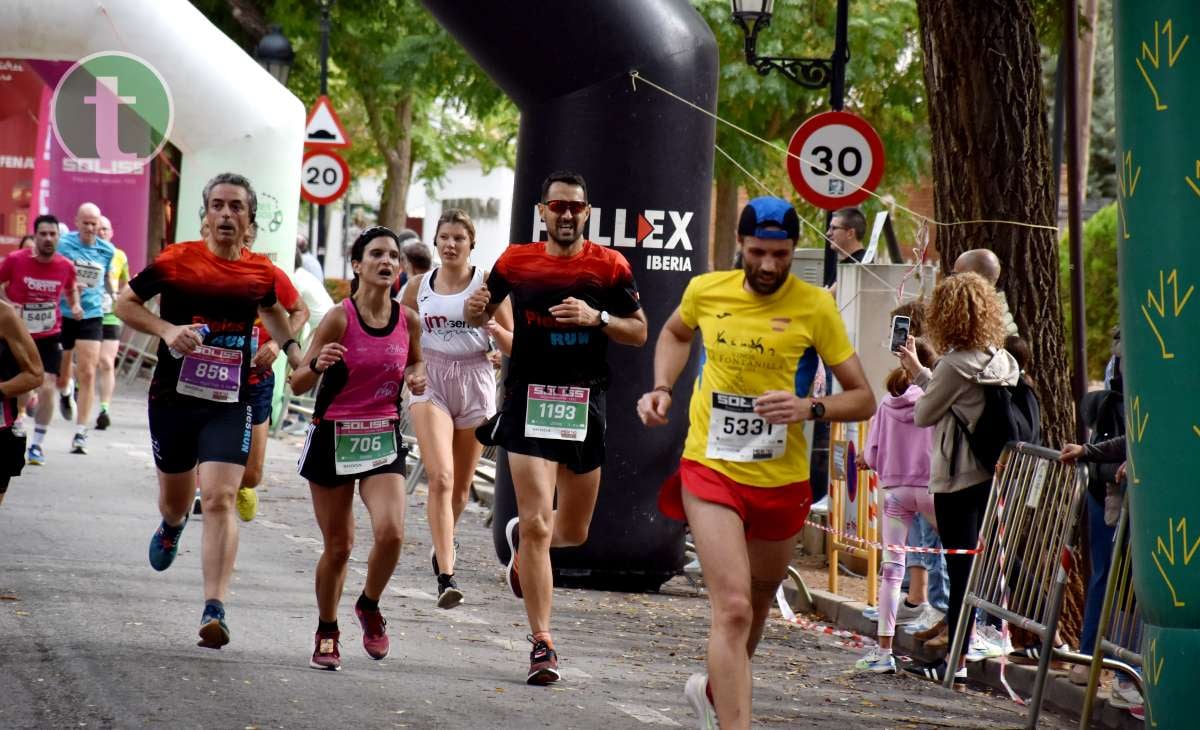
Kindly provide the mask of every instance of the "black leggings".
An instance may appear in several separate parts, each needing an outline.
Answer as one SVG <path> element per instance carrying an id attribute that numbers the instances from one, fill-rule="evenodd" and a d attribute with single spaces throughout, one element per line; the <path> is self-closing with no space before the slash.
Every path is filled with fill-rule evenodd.
<path id="1" fill-rule="evenodd" d="M 990 493 L 991 479 L 985 482 L 954 492 L 933 494 L 938 530 L 944 549 L 976 549 Z M 946 619 L 951 645 L 953 641 L 965 594 L 974 555 L 947 555 L 945 559 L 950 584 L 948 609 Z M 972 611 L 965 626 L 969 638 L 974 626 L 974 612 Z"/>

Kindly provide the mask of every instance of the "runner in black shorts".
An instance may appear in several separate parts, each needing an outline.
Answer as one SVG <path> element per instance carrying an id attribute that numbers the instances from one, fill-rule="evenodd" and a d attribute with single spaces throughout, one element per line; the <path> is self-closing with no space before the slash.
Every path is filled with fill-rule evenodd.
<path id="1" fill-rule="evenodd" d="M 12 427 L 18 414 L 17 396 L 31 391 L 43 382 L 43 373 L 37 358 L 37 350 L 33 340 L 23 325 L 22 318 L 13 306 L 0 301 L 0 363 L 0 503 L 2 503 L 12 477 L 20 474 L 24 461 L 25 435 Z"/>
<path id="2" fill-rule="evenodd" d="M 607 356 L 608 340 L 639 347 L 647 340 L 647 326 L 630 266 L 620 254 L 582 238 L 590 211 L 585 180 L 576 173 L 556 172 L 544 180 L 539 210 L 549 235 L 549 241 L 510 246 L 497 261 L 482 288 L 473 293 L 464 306 L 464 317 L 471 326 L 483 326 L 504 300 L 511 297 L 515 327 L 505 401 L 497 416 L 476 431 L 484 443 L 495 443 L 507 450 L 519 514 L 506 527 L 511 555 L 507 575 L 514 594 L 524 599 L 534 642 L 527 682 L 544 685 L 560 678 L 550 627 L 552 588 L 550 548 L 580 545 L 586 541 L 600 482 L 600 468 L 604 461 L 604 397 L 610 378 Z M 521 549 L 520 578 L 517 574 L 517 527 Z"/>
<path id="3" fill-rule="evenodd" d="M 43 215 L 35 219 L 36 240 L 34 249 L 16 251 L 6 257 L 0 265 L 0 284 L 6 297 L 18 307 L 18 313 L 36 344 L 44 374 L 44 381 L 40 387 L 35 417 L 35 427 L 27 461 L 32 465 L 44 465 L 43 442 L 53 415 L 55 383 L 63 355 L 60 343 L 60 332 L 65 318 L 74 321 L 84 315 L 76 285 L 76 270 L 70 261 L 57 252 L 59 234 L 58 221 L 53 215 Z M 69 315 L 65 317 L 59 307 L 60 298 L 67 300 Z M 25 430 L 19 416 L 13 425 L 19 432 Z M 22 395 L 21 406 L 25 407 L 28 396 Z"/>
<path id="4" fill-rule="evenodd" d="M 259 315 L 269 331 L 280 338 L 293 365 L 299 364 L 299 347 L 288 337 L 287 314 L 276 300 L 274 267 L 268 258 L 242 249 L 247 230 L 254 220 L 258 201 L 250 182 L 241 175 L 226 172 L 210 180 L 203 190 L 204 218 L 207 229 L 204 240 L 173 244 L 132 280 L 117 300 L 116 313 L 128 326 L 160 337 L 158 360 L 150 388 L 149 419 L 153 452 L 159 476 L 159 505 L 163 520 L 149 543 L 150 565 L 161 572 L 171 565 L 189 514 L 198 473 L 206 535 L 201 547 L 206 604 L 200 626 L 200 647 L 219 648 L 230 641 L 224 606 L 234 564 L 238 537 L 233 505 L 250 447 L 250 410 L 247 395 L 253 325 Z M 146 309 L 143 302 L 160 294 L 160 317 Z"/>
<path id="5" fill-rule="evenodd" d="M 391 299 L 392 285 L 400 271 L 400 245 L 395 233 L 381 226 L 363 231 L 351 247 L 350 258 L 355 275 L 351 285 L 352 295 L 325 315 L 308 345 L 308 363 L 295 370 L 290 381 L 295 393 L 307 392 L 320 380 L 313 419 L 299 464 L 301 475 L 309 481 L 314 510 L 325 543 L 316 571 L 318 622 L 310 667 L 325 670 L 341 669 L 337 613 L 354 536 L 353 502 L 355 483 L 370 516 L 374 540 L 368 557 L 365 583 L 354 609 L 362 629 L 364 650 L 374 659 L 383 659 L 391 649 L 379 601 L 397 565 L 402 542 L 406 494 L 404 484 L 406 451 L 398 427 L 401 392 L 406 383 L 413 394 L 422 394 L 426 386 L 425 366 L 421 359 L 420 330 L 416 312 Z"/>

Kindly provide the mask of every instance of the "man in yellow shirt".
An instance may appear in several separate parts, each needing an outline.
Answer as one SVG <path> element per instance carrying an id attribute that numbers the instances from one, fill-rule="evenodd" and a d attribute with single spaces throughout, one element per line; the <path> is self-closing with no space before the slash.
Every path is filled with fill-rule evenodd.
<path id="1" fill-rule="evenodd" d="M 665 515 L 690 523 L 712 606 L 712 626 L 708 646 L 708 675 L 694 674 L 684 692 L 707 727 L 750 728 L 751 660 L 777 589 L 785 574 L 810 505 L 808 450 L 802 427 L 805 420 L 860 421 L 874 414 L 875 401 L 830 293 L 791 276 L 790 267 L 799 232 L 799 218 L 790 204 L 776 197 L 751 199 L 740 216 L 737 239 L 744 269 L 695 276 L 657 339 L 654 367 L 654 388 L 638 401 L 639 417 L 650 427 L 666 424 L 671 407 L 673 387 L 689 357 L 693 337 L 698 329 L 702 339 L 701 371 L 692 388 L 689 412 L 690 425 L 679 472 L 664 485 L 658 503 Z M 844 392 L 816 400 L 796 391 L 798 365 L 811 346 L 832 369 Z"/>

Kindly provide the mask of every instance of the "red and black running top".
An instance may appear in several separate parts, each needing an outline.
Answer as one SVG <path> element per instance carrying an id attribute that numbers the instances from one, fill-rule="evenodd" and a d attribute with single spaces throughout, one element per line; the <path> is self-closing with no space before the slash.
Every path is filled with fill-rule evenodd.
<path id="1" fill-rule="evenodd" d="M 173 325 L 208 324 L 209 331 L 203 344 L 242 351 L 242 364 L 240 401 L 245 401 L 251 356 L 251 336 L 259 307 L 270 307 L 276 302 L 275 267 L 267 257 L 242 248 L 240 260 L 230 261 L 212 254 L 203 240 L 170 245 L 148 266 L 129 282 L 131 289 L 143 302 L 160 294 L 160 317 Z M 149 393 L 151 399 L 191 398 L 176 392 L 181 360 L 170 355 L 167 345 L 160 341 L 157 362 Z"/>
<path id="2" fill-rule="evenodd" d="M 586 240 L 580 252 L 568 258 L 554 256 L 546 252 L 546 242 L 510 245 L 498 259 L 487 280 L 492 305 L 511 295 L 515 326 L 512 357 L 506 383 L 508 387 L 531 384 L 574 385 L 607 389 L 611 377 L 606 353 L 609 339 L 602 328 L 560 324 L 548 310 L 570 296 L 579 299 L 596 309 L 620 317 L 628 317 L 641 308 L 637 288 L 629 263 L 619 253 Z"/>

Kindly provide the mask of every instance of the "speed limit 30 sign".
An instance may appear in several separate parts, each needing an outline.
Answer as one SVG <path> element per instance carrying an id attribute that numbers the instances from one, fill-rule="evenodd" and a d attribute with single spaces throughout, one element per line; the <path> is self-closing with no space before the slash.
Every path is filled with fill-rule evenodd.
<path id="1" fill-rule="evenodd" d="M 311 149 L 304 154 L 302 165 L 302 197 L 309 202 L 319 205 L 326 205 L 340 198 L 347 190 L 350 180 L 350 172 L 347 163 L 335 152 L 329 150 Z"/>
<path id="2" fill-rule="evenodd" d="M 826 210 L 856 205 L 866 199 L 879 183 L 884 171 L 884 148 L 879 136 L 867 121 L 851 113 L 839 111 L 829 111 L 810 117 L 796 130 L 788 146 L 787 172 L 796 191 L 809 203 Z"/>

